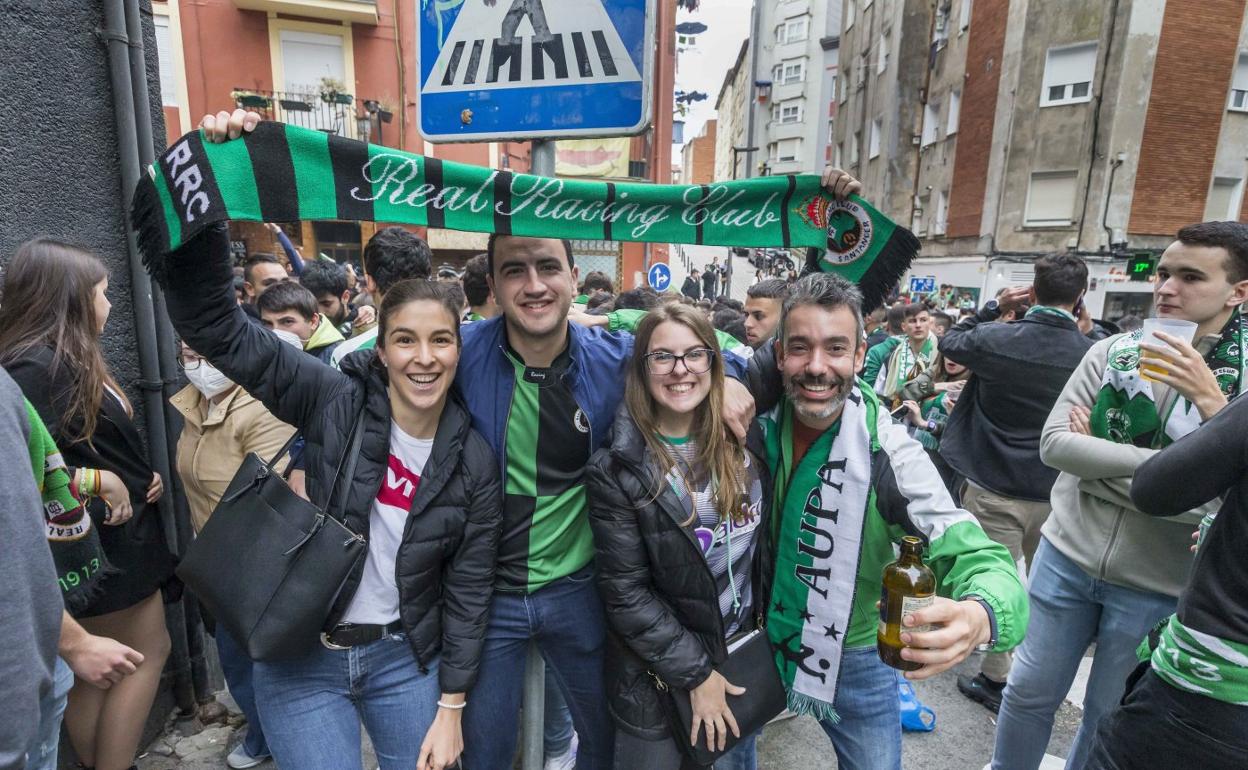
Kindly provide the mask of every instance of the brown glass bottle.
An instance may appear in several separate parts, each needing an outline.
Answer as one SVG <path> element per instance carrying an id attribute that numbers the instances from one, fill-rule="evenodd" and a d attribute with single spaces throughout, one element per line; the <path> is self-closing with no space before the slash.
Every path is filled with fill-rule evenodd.
<path id="1" fill-rule="evenodd" d="M 902 540 L 898 560 L 886 566 L 883 571 L 877 646 L 879 656 L 884 663 L 899 670 L 909 671 L 919 669 L 922 664 L 901 658 L 901 650 L 905 647 L 900 640 L 903 617 L 930 605 L 934 599 L 936 586 L 935 575 L 922 561 L 923 542 L 919 537 L 905 536 Z M 905 630 L 912 633 L 930 630 L 929 626 L 916 626 Z"/>

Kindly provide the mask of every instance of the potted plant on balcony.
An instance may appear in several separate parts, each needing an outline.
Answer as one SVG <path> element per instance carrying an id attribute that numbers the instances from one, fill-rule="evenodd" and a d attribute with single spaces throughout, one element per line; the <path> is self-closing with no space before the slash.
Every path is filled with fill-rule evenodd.
<path id="1" fill-rule="evenodd" d="M 348 93 L 345 84 L 336 78 L 330 77 L 323 77 L 320 81 L 320 95 L 323 101 L 330 104 L 351 105 L 354 101 L 354 96 Z"/>
<path id="2" fill-rule="evenodd" d="M 271 106 L 272 102 L 270 98 L 266 96 L 252 91 L 241 89 L 237 89 L 231 92 L 231 96 L 235 101 L 237 106 L 244 109 L 263 110 L 268 110 Z"/>

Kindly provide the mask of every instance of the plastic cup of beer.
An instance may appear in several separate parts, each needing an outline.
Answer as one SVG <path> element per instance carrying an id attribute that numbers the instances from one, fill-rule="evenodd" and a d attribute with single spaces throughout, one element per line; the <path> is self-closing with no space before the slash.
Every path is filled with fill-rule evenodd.
<path id="1" fill-rule="evenodd" d="M 1155 335 L 1158 331 L 1181 339 L 1190 344 L 1194 338 L 1198 324 L 1194 322 L 1185 320 L 1165 318 L 1148 318 L 1143 321 L 1141 343 L 1158 346 L 1172 350 L 1169 345 Z M 1142 378 L 1151 381 L 1157 381 L 1148 373 L 1169 374 L 1167 370 L 1153 363 L 1146 363 L 1144 357 L 1148 356 L 1148 351 L 1141 350 L 1141 362 L 1139 367 Z"/>

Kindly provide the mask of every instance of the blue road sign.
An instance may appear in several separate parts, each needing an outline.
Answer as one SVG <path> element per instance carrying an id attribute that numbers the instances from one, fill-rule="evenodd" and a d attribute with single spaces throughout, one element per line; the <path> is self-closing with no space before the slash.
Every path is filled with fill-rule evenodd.
<path id="1" fill-rule="evenodd" d="M 657 291 L 663 292 L 671 285 L 671 271 L 669 265 L 665 263 L 655 263 L 650 269 L 648 273 L 648 280 L 651 287 Z"/>
<path id="2" fill-rule="evenodd" d="M 649 124 L 656 0 L 419 0 L 420 131 L 430 141 L 473 141 L 531 137 L 592 137 L 641 133 Z"/>
<path id="3" fill-rule="evenodd" d="M 910 294 L 927 294 L 936 291 L 936 278 L 932 276 L 924 277 L 910 277 Z"/>

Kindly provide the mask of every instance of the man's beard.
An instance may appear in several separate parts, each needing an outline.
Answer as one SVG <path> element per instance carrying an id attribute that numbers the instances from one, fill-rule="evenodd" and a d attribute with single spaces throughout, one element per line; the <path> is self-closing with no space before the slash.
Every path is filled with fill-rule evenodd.
<path id="1" fill-rule="evenodd" d="M 847 380 L 836 376 L 822 377 L 795 376 L 785 378 L 784 386 L 786 394 L 798 415 L 811 420 L 820 421 L 828 419 L 837 413 L 843 406 L 849 389 Z M 799 388 L 806 386 L 830 386 L 835 388 L 835 394 L 827 401 L 814 408 L 806 405 L 812 403 L 803 399 L 799 394 Z"/>

